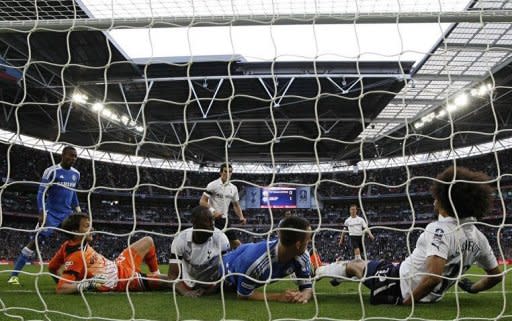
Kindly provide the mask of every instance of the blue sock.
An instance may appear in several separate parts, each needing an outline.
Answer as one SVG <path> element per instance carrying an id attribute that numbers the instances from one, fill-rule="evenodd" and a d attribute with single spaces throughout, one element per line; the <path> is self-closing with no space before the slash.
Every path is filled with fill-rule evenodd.
<path id="1" fill-rule="evenodd" d="M 34 252 L 26 247 L 22 249 L 21 253 L 17 259 L 14 266 L 14 270 L 11 274 L 11 276 L 18 276 L 20 271 L 22 270 L 27 262 L 31 261 L 32 256 Z"/>

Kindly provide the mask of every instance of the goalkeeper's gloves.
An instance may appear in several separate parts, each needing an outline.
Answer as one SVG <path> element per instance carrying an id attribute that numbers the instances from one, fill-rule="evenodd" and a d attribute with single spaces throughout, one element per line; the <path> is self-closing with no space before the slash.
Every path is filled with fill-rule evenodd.
<path id="1" fill-rule="evenodd" d="M 466 278 L 464 278 L 460 280 L 458 284 L 461 289 L 469 293 L 475 294 L 479 292 L 471 288 L 473 287 L 474 282 L 473 282 Z"/>
<path id="2" fill-rule="evenodd" d="M 93 291 L 97 290 L 105 284 L 106 280 L 103 278 L 98 278 L 93 278 L 80 281 L 77 286 L 77 290 L 80 292 L 85 291 Z"/>

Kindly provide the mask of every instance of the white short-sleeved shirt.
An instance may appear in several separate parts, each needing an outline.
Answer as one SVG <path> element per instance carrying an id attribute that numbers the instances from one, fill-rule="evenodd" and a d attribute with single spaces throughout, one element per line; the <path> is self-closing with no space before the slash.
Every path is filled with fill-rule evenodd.
<path id="1" fill-rule="evenodd" d="M 194 287 L 195 283 L 193 280 L 208 282 L 213 282 L 219 279 L 221 263 L 221 255 L 229 250 L 230 246 L 229 241 L 225 234 L 215 227 L 212 237 L 209 238 L 207 242 L 200 244 L 193 243 L 192 238 L 193 228 L 188 228 L 178 234 L 171 244 L 171 258 L 170 263 L 176 263 L 181 262 L 182 270 L 182 277 L 187 286 Z"/>
<path id="2" fill-rule="evenodd" d="M 350 216 L 345 220 L 344 225 L 348 230 L 349 235 L 352 236 L 361 236 L 363 235 L 363 231 L 368 227 L 366 222 L 362 217 L 358 216 L 354 217 L 354 218 Z"/>
<path id="3" fill-rule="evenodd" d="M 461 225 L 457 226 L 457 220 L 452 217 L 440 217 L 438 221 L 428 224 L 424 231 L 417 240 L 416 246 L 412 254 L 400 265 L 400 281 L 402 296 L 405 297 L 411 294 L 412 289 L 414 289 L 425 275 L 426 269 L 425 264 L 427 257 L 435 255 L 447 260 L 442 276 L 453 278 L 457 278 L 460 273 L 464 273 L 475 263 L 485 270 L 490 270 L 494 268 L 498 265 L 497 260 L 487 239 L 472 223 L 476 221 L 472 218 L 461 220 Z M 444 294 L 457 280 L 453 280 L 443 279 L 441 283 L 429 294 L 420 301 L 423 302 L 435 302 L 440 300 Z"/>
<path id="4" fill-rule="evenodd" d="M 204 193 L 209 199 L 209 204 L 216 210 L 221 212 L 223 218 L 227 218 L 230 203 L 235 202 L 239 202 L 239 195 L 237 187 L 231 183 L 222 183 L 222 179 L 220 178 L 213 181 L 208 184 Z"/>

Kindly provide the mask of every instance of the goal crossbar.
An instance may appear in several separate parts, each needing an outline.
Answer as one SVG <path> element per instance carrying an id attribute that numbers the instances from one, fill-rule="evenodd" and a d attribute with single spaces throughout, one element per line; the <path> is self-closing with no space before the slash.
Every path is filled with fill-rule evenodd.
<path id="1" fill-rule="evenodd" d="M 330 24 L 378 24 L 403 23 L 512 23 L 512 10 L 471 10 L 473 11 L 443 12 L 420 12 L 340 14 L 303 14 L 281 15 L 248 15 L 226 16 L 185 16 L 118 18 L 91 18 L 35 20 L 0 21 L 0 33 L 19 32 L 58 31 L 66 31 L 71 29 L 75 31 L 118 29 L 127 27 L 134 28 L 165 28 L 184 27 L 223 26 L 230 25 L 234 26 L 267 25 Z"/>

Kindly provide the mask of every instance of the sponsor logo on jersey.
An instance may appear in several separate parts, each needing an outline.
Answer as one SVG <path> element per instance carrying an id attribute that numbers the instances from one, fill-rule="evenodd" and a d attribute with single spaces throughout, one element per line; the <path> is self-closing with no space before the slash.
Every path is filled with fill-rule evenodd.
<path id="1" fill-rule="evenodd" d="M 76 182 L 59 182 L 59 184 L 67 187 L 75 188 L 76 186 Z"/>
<path id="2" fill-rule="evenodd" d="M 64 265 L 65 270 L 67 270 L 71 268 L 74 263 L 73 261 L 66 261 Z"/>
<path id="3" fill-rule="evenodd" d="M 442 239 L 444 234 L 444 230 L 440 228 L 436 228 L 434 232 L 434 234 L 431 245 L 437 248 L 438 251 L 440 248 L 440 244 L 442 243 Z"/>

